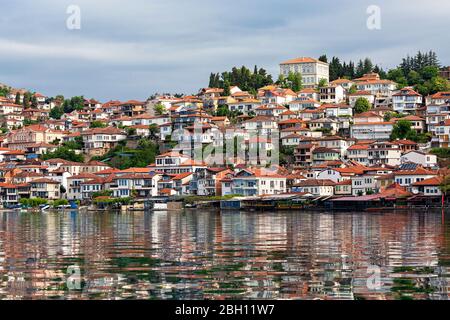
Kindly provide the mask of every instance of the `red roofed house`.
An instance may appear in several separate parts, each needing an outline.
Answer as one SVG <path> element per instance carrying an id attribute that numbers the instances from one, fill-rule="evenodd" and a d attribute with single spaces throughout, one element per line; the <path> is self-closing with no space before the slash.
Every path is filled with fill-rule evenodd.
<path id="1" fill-rule="evenodd" d="M 54 180 L 46 178 L 40 178 L 30 182 L 31 189 L 30 190 L 31 194 L 31 198 L 42 198 L 50 200 L 59 200 L 61 195 L 60 190 L 60 183 Z"/>
<path id="2" fill-rule="evenodd" d="M 416 169 L 410 170 L 401 170 L 394 172 L 395 182 L 401 186 L 409 188 L 414 184 L 437 176 L 437 173 L 433 171 L 425 169 L 421 167 L 417 167 Z"/>
<path id="3" fill-rule="evenodd" d="M 273 172 L 266 169 L 253 169 L 255 170 L 245 169 L 238 172 L 232 179 L 232 194 L 247 196 L 255 196 L 279 194 L 286 193 L 287 180 L 285 175 L 281 175 L 276 172 Z"/>
<path id="4" fill-rule="evenodd" d="M 113 178 L 113 182 L 111 186 L 111 190 L 113 191 L 113 196 L 122 198 L 131 197 L 147 198 L 152 197 L 158 196 L 158 183 L 161 178 L 161 174 L 151 172 L 148 174 L 129 174 L 117 176 Z"/>
<path id="5" fill-rule="evenodd" d="M 205 196 L 218 196 L 222 195 L 222 184 L 221 182 L 227 175 L 232 173 L 232 170 L 225 168 L 204 168 L 196 171 L 193 177 L 191 184 L 190 191 L 194 194 Z"/>
<path id="6" fill-rule="evenodd" d="M 99 156 L 103 155 L 116 146 L 117 146 L 118 142 L 126 139 L 128 137 L 124 131 L 114 127 L 107 127 L 105 128 L 96 128 L 85 131 L 81 133 L 84 143 L 84 152 L 92 156 Z"/>
<path id="7" fill-rule="evenodd" d="M 423 99 L 422 95 L 421 95 L 415 91 L 410 87 L 406 87 L 402 89 L 397 93 L 393 94 L 392 99 L 393 97 L 393 110 L 399 113 L 405 113 L 403 112 L 411 113 L 415 113 L 418 108 L 422 105 Z"/>
<path id="8" fill-rule="evenodd" d="M 346 96 L 348 96 L 349 103 L 353 108 L 355 105 L 357 100 L 361 98 L 364 98 L 368 100 L 371 105 L 374 105 L 375 101 L 375 96 L 369 91 L 358 91 L 354 93 L 350 93 Z"/>
<path id="9" fill-rule="evenodd" d="M 62 140 L 65 133 L 61 131 L 57 131 L 53 130 L 41 125 L 31 125 L 18 130 L 12 131 L 8 134 L 7 139 L 7 145 L 10 149 L 19 150 L 27 150 L 28 146 L 35 146 L 36 144 L 43 143 L 49 144 L 56 140 Z"/>
<path id="10" fill-rule="evenodd" d="M 315 87 L 319 84 L 320 80 L 325 79 L 328 84 L 329 80 L 329 64 L 321 61 L 317 59 L 306 57 L 301 57 L 299 58 L 291 59 L 280 63 L 280 74 L 286 77 L 291 73 L 300 73 L 302 76 L 302 83 L 305 88 L 311 88 Z"/>
<path id="11" fill-rule="evenodd" d="M 437 176 L 435 177 L 429 178 L 412 184 L 411 191 L 416 194 L 418 193 L 422 193 L 426 196 L 441 196 L 442 194 L 442 190 L 441 192 L 440 186 L 443 180 L 441 177 Z"/>
<path id="12" fill-rule="evenodd" d="M 313 194 L 315 196 L 334 196 L 334 190 L 335 184 L 332 180 L 328 180 L 308 179 L 310 180 L 305 180 L 293 185 L 292 191 L 300 193 L 304 192 Z"/>
<path id="13" fill-rule="evenodd" d="M 194 172 L 198 169 L 206 168 L 208 166 L 202 162 L 197 162 L 192 159 L 188 156 L 177 152 L 172 151 L 164 154 L 162 154 L 156 157 L 155 164 L 152 164 L 148 167 L 157 171 L 162 172 L 169 174 L 179 174 L 189 172 Z"/>
<path id="14" fill-rule="evenodd" d="M 368 158 L 368 154 L 369 144 L 355 144 L 347 149 L 347 158 L 350 160 L 355 161 L 363 165 L 368 165 L 369 163 Z"/>

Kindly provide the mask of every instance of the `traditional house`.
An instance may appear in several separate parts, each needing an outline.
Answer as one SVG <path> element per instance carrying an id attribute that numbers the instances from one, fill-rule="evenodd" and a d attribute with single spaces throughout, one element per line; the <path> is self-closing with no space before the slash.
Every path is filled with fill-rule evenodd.
<path id="1" fill-rule="evenodd" d="M 305 192 L 306 193 L 310 193 L 315 196 L 334 196 L 334 191 L 335 183 L 331 180 L 326 180 L 311 179 L 302 181 L 292 186 L 292 192 L 301 193 Z"/>
<path id="2" fill-rule="evenodd" d="M 47 178 L 40 178 L 30 182 L 30 187 L 31 198 L 41 198 L 51 200 L 59 200 L 61 195 L 60 190 L 60 183 L 54 180 Z"/>
<path id="3" fill-rule="evenodd" d="M 259 169 L 251 170 L 248 169 L 239 171 L 232 179 L 232 194 L 247 196 L 257 196 L 266 195 L 281 194 L 286 192 L 286 176 L 264 169 Z"/>
<path id="4" fill-rule="evenodd" d="M 105 128 L 96 128 L 84 131 L 81 134 L 84 143 L 84 147 L 83 151 L 88 154 L 92 156 L 99 156 L 103 155 L 113 148 L 116 147 L 119 142 L 126 139 L 127 137 L 126 133 L 122 130 L 112 127 L 107 127 Z"/>

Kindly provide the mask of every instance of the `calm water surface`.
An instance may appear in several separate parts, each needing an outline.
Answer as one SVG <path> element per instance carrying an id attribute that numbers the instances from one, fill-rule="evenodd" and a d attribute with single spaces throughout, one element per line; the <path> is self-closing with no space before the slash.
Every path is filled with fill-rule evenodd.
<path id="1" fill-rule="evenodd" d="M 40 214 L 18 213 L 0 213 L 0 299 L 295 299 L 448 299 L 450 286 L 450 213 L 319 213 L 302 212 L 270 213 L 234 213 L 204 212 L 198 210 L 179 213 L 134 213 L 130 214 L 100 213 L 56 213 Z"/>

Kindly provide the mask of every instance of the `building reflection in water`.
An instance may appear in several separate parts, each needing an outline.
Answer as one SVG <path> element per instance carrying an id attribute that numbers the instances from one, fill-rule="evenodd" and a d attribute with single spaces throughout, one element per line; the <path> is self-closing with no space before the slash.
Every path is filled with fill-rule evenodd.
<path id="1" fill-rule="evenodd" d="M 218 299 L 233 298 L 256 299 L 448 299 L 448 266 L 450 261 L 449 226 L 439 213 L 341 213 L 337 214 L 298 212 L 273 213 L 203 212 L 197 210 L 180 213 L 141 213 L 125 214 L 107 213 L 52 213 L 46 214 L 0 213 L 0 299 Z M 67 271 L 79 269 L 80 279 Z M 379 277 L 373 279 L 371 271 L 379 269 Z M 377 287 L 367 286 L 370 280 L 375 280 Z"/>

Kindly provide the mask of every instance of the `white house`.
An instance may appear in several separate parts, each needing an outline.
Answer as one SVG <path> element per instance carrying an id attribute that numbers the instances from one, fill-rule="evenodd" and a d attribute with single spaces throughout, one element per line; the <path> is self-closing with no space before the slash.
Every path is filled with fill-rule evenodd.
<path id="1" fill-rule="evenodd" d="M 351 129 L 351 136 L 356 139 L 361 140 L 389 140 L 393 129 L 393 122 L 386 122 L 376 122 L 354 123 Z"/>
<path id="2" fill-rule="evenodd" d="M 402 163 L 415 163 L 420 165 L 423 167 L 428 168 L 432 168 L 437 167 L 437 156 L 432 154 L 425 153 L 421 151 L 415 150 L 408 152 L 401 156 L 400 161 Z"/>
<path id="3" fill-rule="evenodd" d="M 232 178 L 232 194 L 235 194 L 245 196 L 256 196 L 286 193 L 286 177 L 277 173 L 273 173 L 263 169 L 257 169 L 253 170 L 242 170 Z"/>
<path id="4" fill-rule="evenodd" d="M 334 190 L 335 182 L 331 180 L 308 179 L 293 185 L 292 192 L 303 192 L 310 193 L 315 196 L 334 196 Z"/>
<path id="5" fill-rule="evenodd" d="M 400 145 L 394 143 L 377 141 L 369 145 L 368 150 L 368 161 L 369 165 L 388 165 L 395 166 L 400 164 L 400 159 L 402 151 Z"/>
<path id="6" fill-rule="evenodd" d="M 338 104 L 344 102 L 346 97 L 345 93 L 345 89 L 342 86 L 338 85 L 330 85 L 320 88 L 320 101 L 321 103 L 334 104 Z"/>
<path id="7" fill-rule="evenodd" d="M 410 87 L 405 87 L 398 92 L 392 95 L 393 103 L 393 110 L 400 113 L 408 112 L 409 113 L 415 113 L 418 108 L 422 105 L 423 99 L 422 95 L 421 95 L 415 91 Z"/>
<path id="8" fill-rule="evenodd" d="M 304 87 L 308 88 L 315 87 L 319 84 L 320 80 L 325 79 L 328 84 L 329 80 L 329 64 L 310 57 L 301 57 L 282 62 L 280 65 L 280 73 L 286 77 L 288 76 L 290 72 L 295 73 L 300 73 L 302 76 L 302 82 Z"/>
<path id="9" fill-rule="evenodd" d="M 313 109 L 318 108 L 321 104 L 317 101 L 313 99 L 307 98 L 299 98 L 288 103 L 289 109 L 290 110 L 294 112 L 303 111 L 301 110 L 309 109 Z"/>
<path id="10" fill-rule="evenodd" d="M 128 137 L 124 131 L 114 127 L 107 127 L 105 128 L 96 128 L 84 131 L 81 134 L 84 144 L 84 151 L 92 155 L 99 156 L 104 154 L 111 149 L 117 145 L 119 141 L 125 140 Z"/>
<path id="11" fill-rule="evenodd" d="M 251 99 L 247 99 L 234 102 L 228 103 L 228 107 L 230 111 L 237 112 L 242 112 L 243 114 L 247 114 L 254 111 L 257 107 L 261 106 L 261 101 L 257 99 L 253 99 L 249 98 Z"/>
<path id="12" fill-rule="evenodd" d="M 357 176 L 351 178 L 352 184 L 352 194 L 355 196 L 367 195 L 369 193 L 376 193 L 377 191 L 377 182 L 376 178 L 378 177 L 377 175 L 369 174 L 366 174 Z"/>
<path id="13" fill-rule="evenodd" d="M 347 149 L 347 158 L 350 160 L 355 161 L 363 165 L 369 165 L 368 154 L 369 145 L 367 144 L 356 144 L 354 145 L 353 145 Z"/>
<path id="14" fill-rule="evenodd" d="M 450 92 L 438 92 L 426 98 L 426 105 L 441 105 L 448 104 L 448 103 L 450 100 Z"/>
<path id="15" fill-rule="evenodd" d="M 412 186 L 411 191 L 415 194 L 419 193 L 423 193 L 426 196 L 442 196 L 442 192 L 440 188 L 440 186 L 442 182 L 442 178 L 440 177 L 433 177 L 414 183 Z"/>
<path id="16" fill-rule="evenodd" d="M 394 176 L 395 182 L 399 184 L 400 186 L 410 188 L 412 184 L 428 179 L 433 178 L 437 176 L 435 172 L 433 171 L 428 170 L 421 167 L 417 167 L 416 169 L 412 170 L 401 170 L 394 172 Z"/>

